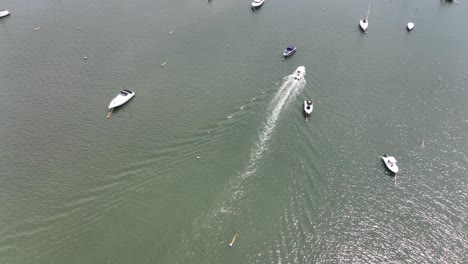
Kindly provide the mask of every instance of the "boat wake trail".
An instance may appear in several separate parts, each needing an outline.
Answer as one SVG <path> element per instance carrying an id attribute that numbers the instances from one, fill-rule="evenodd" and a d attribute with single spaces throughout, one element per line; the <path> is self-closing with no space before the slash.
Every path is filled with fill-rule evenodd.
<path id="1" fill-rule="evenodd" d="M 281 112 L 299 93 L 305 86 L 306 82 L 303 77 L 299 81 L 295 80 L 293 74 L 292 74 L 283 78 L 283 83 L 282 85 L 270 103 L 268 118 L 262 129 L 259 133 L 259 135 L 254 147 L 251 152 L 251 156 L 246 171 L 241 176 L 242 179 L 252 176 L 256 171 L 258 161 L 262 158 L 263 154 L 267 148 L 269 140 L 274 129 L 276 127 L 277 121 Z"/>
<path id="2" fill-rule="evenodd" d="M 279 119 L 281 113 L 298 94 L 302 91 L 306 84 L 305 73 L 299 78 L 293 74 L 287 76 L 283 79 L 283 83 L 269 105 L 267 118 L 258 133 L 258 137 L 251 149 L 250 159 L 244 172 L 232 178 L 222 194 L 209 212 L 201 215 L 192 222 L 192 229 L 181 233 L 181 243 L 172 255 L 179 256 L 177 263 L 207 263 L 209 259 L 216 259 L 222 254 L 221 250 L 220 243 L 230 243 L 224 239 L 227 233 L 232 232 L 232 228 L 237 228 L 239 224 L 246 219 L 240 215 L 247 215 L 250 208 L 249 201 L 244 201 L 248 195 L 254 192 L 254 185 L 245 183 L 248 178 L 255 179 L 254 176 L 265 153 L 268 148 L 270 139 Z"/>

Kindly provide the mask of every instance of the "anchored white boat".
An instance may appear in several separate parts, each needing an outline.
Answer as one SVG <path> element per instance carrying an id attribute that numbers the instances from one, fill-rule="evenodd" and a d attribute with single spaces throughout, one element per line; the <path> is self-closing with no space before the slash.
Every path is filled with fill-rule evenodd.
<path id="1" fill-rule="evenodd" d="M 309 99 L 304 101 L 304 106 L 303 110 L 304 110 L 305 121 L 307 121 L 309 119 L 311 112 L 312 114 L 313 108 L 313 103 L 311 99 Z"/>
<path id="2" fill-rule="evenodd" d="M 252 3 L 252 7 L 254 10 L 259 8 L 264 4 L 265 0 L 254 0 Z"/>
<path id="3" fill-rule="evenodd" d="M 11 14 L 10 13 L 8 10 L 3 9 L 1 10 L 0 11 L 0 19 L 1 17 L 5 17 Z"/>
<path id="4" fill-rule="evenodd" d="M 388 156 L 386 153 L 382 158 L 383 161 L 388 170 L 395 174 L 398 173 L 399 169 L 397 165 L 397 160 L 392 156 Z"/>
<path id="5" fill-rule="evenodd" d="M 414 20 L 416 16 L 418 10 L 416 10 L 416 11 L 411 21 L 411 22 L 408 23 L 407 26 L 408 31 L 412 31 L 415 25 L 414 24 Z"/>
<path id="6" fill-rule="evenodd" d="M 361 29 L 362 29 L 363 32 L 367 33 L 367 29 L 369 24 L 368 21 L 368 19 L 370 11 L 371 3 L 369 3 L 368 11 L 365 13 L 367 14 L 365 19 L 360 20 L 359 24 Z"/>
<path id="7" fill-rule="evenodd" d="M 113 109 L 120 106 L 124 104 L 134 97 L 135 95 L 135 93 L 129 90 L 124 90 L 121 90 L 119 94 L 117 96 L 113 98 L 108 107 L 109 110 L 107 118 L 109 118 L 112 113 Z"/>
<path id="8" fill-rule="evenodd" d="M 293 79 L 296 81 L 298 81 L 304 78 L 305 74 L 306 76 L 305 67 L 303 66 L 299 66 L 293 74 L 294 74 Z"/>

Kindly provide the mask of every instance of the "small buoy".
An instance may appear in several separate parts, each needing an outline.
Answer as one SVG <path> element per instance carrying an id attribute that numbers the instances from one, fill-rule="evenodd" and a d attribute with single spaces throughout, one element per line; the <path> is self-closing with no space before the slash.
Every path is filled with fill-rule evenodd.
<path id="1" fill-rule="evenodd" d="M 84 60 L 87 60 L 87 56 L 84 56 Z"/>
<path id="2" fill-rule="evenodd" d="M 197 156 L 197 160 L 198 159 L 201 157 Z"/>

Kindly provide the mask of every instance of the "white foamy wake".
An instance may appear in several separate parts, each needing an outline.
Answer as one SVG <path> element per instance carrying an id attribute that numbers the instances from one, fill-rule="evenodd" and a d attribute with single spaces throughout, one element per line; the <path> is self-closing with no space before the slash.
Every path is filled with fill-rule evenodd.
<path id="1" fill-rule="evenodd" d="M 293 74 L 285 77 L 282 85 L 270 103 L 269 108 L 271 112 L 268 114 L 268 118 L 260 132 L 257 140 L 251 151 L 251 156 L 246 171 L 241 176 L 242 179 L 252 176 L 256 171 L 258 161 L 261 159 L 266 149 L 267 149 L 269 140 L 273 131 L 276 126 L 279 116 L 284 107 L 287 107 L 290 102 L 294 99 L 305 86 L 306 82 L 304 78 L 302 78 L 298 81 L 293 79 Z"/>
<path id="2" fill-rule="evenodd" d="M 271 101 L 268 109 L 267 118 L 260 130 L 259 129 L 258 137 L 251 149 L 251 155 L 246 169 L 243 173 L 231 178 L 230 183 L 222 194 L 218 202 L 212 210 L 206 214 L 201 215 L 193 221 L 192 230 L 187 233 L 182 233 L 181 241 L 183 241 L 173 254 L 179 256 L 177 263 L 207 263 L 206 259 L 211 259 L 219 257 L 221 251 L 224 247 L 220 247 L 220 243 L 230 242 L 225 240 L 226 236 L 236 224 L 233 215 L 241 215 L 241 207 L 242 199 L 247 193 L 251 193 L 252 190 L 243 183 L 246 179 L 254 175 L 257 170 L 258 165 L 269 145 L 269 141 L 276 126 L 281 113 L 288 105 L 302 90 L 306 86 L 306 82 L 303 77 L 298 81 L 293 79 L 292 74 L 283 78 L 283 83 Z"/>

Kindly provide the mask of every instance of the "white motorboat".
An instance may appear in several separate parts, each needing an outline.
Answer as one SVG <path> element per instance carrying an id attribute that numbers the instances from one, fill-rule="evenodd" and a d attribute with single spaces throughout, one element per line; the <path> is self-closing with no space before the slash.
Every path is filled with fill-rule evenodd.
<path id="1" fill-rule="evenodd" d="M 265 0 L 253 0 L 252 5 L 252 7 L 254 10 L 259 8 L 264 4 Z"/>
<path id="2" fill-rule="evenodd" d="M 108 108 L 109 110 L 107 118 L 109 118 L 112 113 L 113 109 L 120 106 L 124 104 L 134 97 L 135 95 L 135 93 L 129 90 L 123 89 L 125 90 L 121 90 L 119 94 L 115 97 L 112 100 L 109 104 Z"/>
<path id="3" fill-rule="evenodd" d="M 408 31 L 412 31 L 415 25 L 414 24 L 414 20 L 418 10 L 416 10 L 416 11 L 411 21 L 411 23 L 410 21 L 407 25 L 407 29 Z"/>
<path id="4" fill-rule="evenodd" d="M 304 110 L 305 121 L 307 121 L 309 119 L 311 112 L 312 114 L 313 108 L 313 103 L 311 99 L 309 99 L 304 101 L 304 106 L 303 110 Z"/>
<path id="5" fill-rule="evenodd" d="M 5 17 L 9 15 L 10 15 L 10 12 L 8 10 L 2 9 L 4 10 L 0 10 L 0 19 L 1 17 Z"/>
<path id="6" fill-rule="evenodd" d="M 304 78 L 305 74 L 306 76 L 305 67 L 303 66 L 299 66 L 293 74 L 294 74 L 293 79 L 293 80 L 298 81 Z"/>
<path id="7" fill-rule="evenodd" d="M 369 3 L 368 11 L 365 13 L 367 14 L 365 19 L 360 20 L 359 22 L 360 28 L 361 28 L 363 32 L 367 33 L 367 29 L 369 24 L 368 19 L 370 11 L 371 3 Z"/>
<path id="8" fill-rule="evenodd" d="M 399 169 L 397 165 L 397 160 L 392 156 L 388 156 L 386 153 L 382 158 L 383 161 L 388 170 L 395 174 L 398 173 Z"/>

